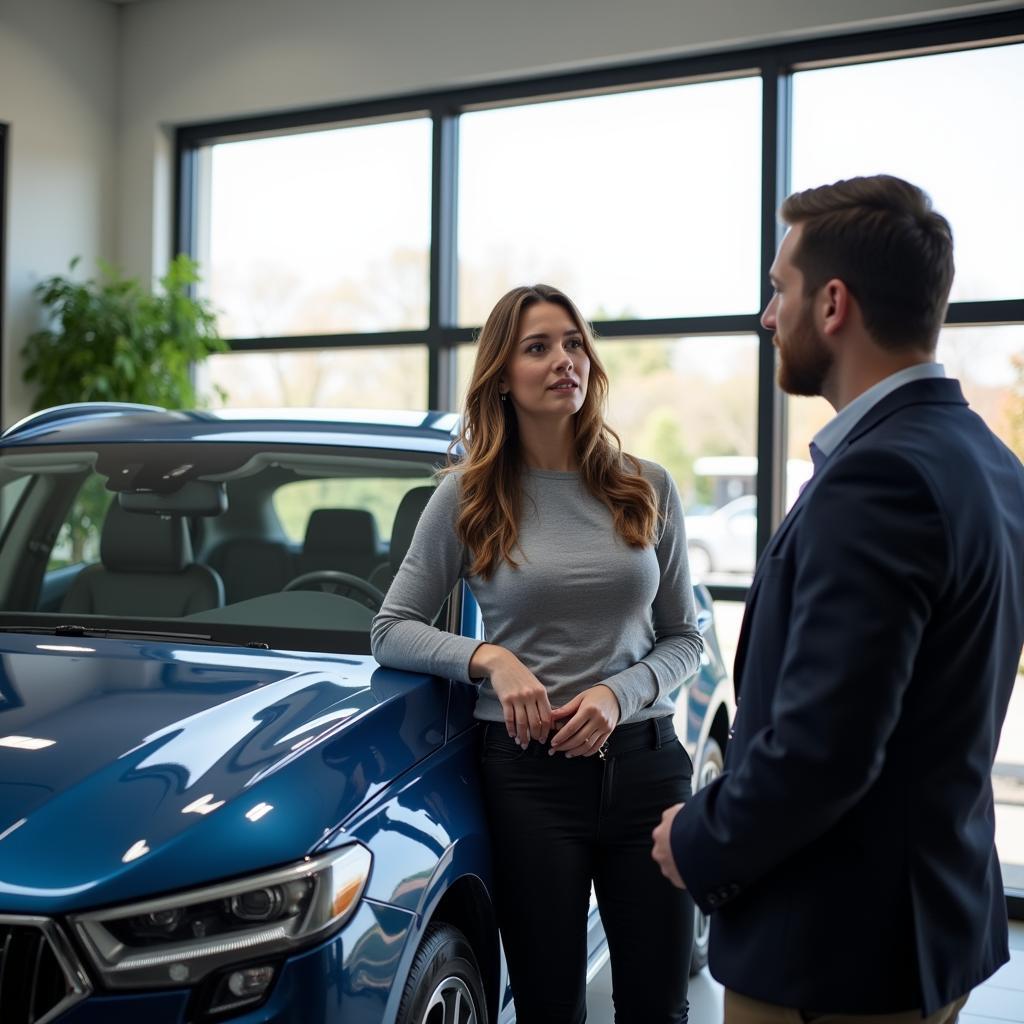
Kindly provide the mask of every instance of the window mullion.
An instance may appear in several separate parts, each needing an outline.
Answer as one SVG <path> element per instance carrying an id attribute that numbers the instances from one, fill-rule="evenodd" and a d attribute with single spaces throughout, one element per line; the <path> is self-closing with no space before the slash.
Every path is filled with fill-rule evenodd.
<path id="1" fill-rule="evenodd" d="M 761 258 L 760 285 L 762 310 L 770 300 L 772 291 L 767 277 L 782 233 L 776 212 L 789 187 L 791 105 L 790 74 L 789 68 L 772 59 L 762 67 L 762 96 L 763 110 L 762 133 Z M 758 471 L 756 486 L 758 509 L 756 548 L 759 557 L 783 516 L 785 484 L 786 406 L 775 380 L 776 356 L 771 332 L 760 328 L 759 333 L 758 411 L 757 449 Z"/>
<path id="2" fill-rule="evenodd" d="M 446 343 L 444 331 L 457 323 L 457 289 L 458 115 L 453 109 L 437 108 L 432 111 L 433 133 L 433 148 L 429 309 L 428 407 L 432 409 L 449 409 L 453 407 L 456 397 L 456 357 L 454 347 Z"/>

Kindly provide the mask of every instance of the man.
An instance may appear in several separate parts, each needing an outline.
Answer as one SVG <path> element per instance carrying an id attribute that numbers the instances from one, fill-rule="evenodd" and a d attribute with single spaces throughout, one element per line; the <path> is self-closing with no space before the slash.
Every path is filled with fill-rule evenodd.
<path id="1" fill-rule="evenodd" d="M 946 378 L 933 359 L 953 274 L 951 229 L 918 188 L 891 176 L 854 179 L 792 195 L 781 208 L 789 229 L 771 271 L 775 294 L 761 318 L 779 350 L 779 386 L 792 395 L 823 395 L 838 412 L 811 445 L 817 471 L 763 553 L 750 591 L 734 669 L 739 706 L 723 775 L 685 804 L 668 809 L 655 833 L 654 857 L 674 884 L 685 885 L 703 911 L 712 915 L 711 970 L 726 988 L 725 1022 L 954 1021 L 970 990 L 1008 960 L 1005 899 L 996 852 L 990 770 L 1024 642 L 1024 467 L 965 403 L 958 382 Z"/>

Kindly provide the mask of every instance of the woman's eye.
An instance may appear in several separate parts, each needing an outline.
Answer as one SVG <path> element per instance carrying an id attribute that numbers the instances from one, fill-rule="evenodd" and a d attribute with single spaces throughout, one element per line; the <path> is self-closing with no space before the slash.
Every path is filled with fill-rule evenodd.
<path id="1" fill-rule="evenodd" d="M 535 342 L 528 347 L 527 352 L 544 352 L 544 347 L 543 343 Z"/>
<path id="2" fill-rule="evenodd" d="M 570 341 L 570 346 L 573 348 L 579 349 L 584 347 L 582 339 L 574 339 Z"/>

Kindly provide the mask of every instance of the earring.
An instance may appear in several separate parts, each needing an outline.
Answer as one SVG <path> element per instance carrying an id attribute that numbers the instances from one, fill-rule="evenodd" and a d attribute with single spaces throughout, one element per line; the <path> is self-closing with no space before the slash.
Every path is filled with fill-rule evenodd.
<path id="1" fill-rule="evenodd" d="M 500 400 L 503 402 L 507 402 L 508 395 L 504 392 L 500 392 Z"/>

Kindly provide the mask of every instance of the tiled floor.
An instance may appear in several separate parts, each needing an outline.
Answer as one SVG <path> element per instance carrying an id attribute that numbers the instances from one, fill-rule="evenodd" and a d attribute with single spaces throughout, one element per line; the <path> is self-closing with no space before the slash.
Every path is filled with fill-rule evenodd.
<path id="1" fill-rule="evenodd" d="M 722 1024 L 722 987 L 712 979 L 706 968 L 701 974 L 690 980 L 689 995 L 690 1008 L 689 1019 L 690 1024 Z M 609 965 L 605 966 L 587 988 L 587 1024 L 614 1024 L 611 997 L 611 978 Z"/>
<path id="2" fill-rule="evenodd" d="M 973 993 L 960 1017 L 961 1024 L 988 1024 L 1008 1022 L 1024 1022 L 1024 923 L 1012 921 L 1010 933 L 1011 961 Z"/>
<path id="3" fill-rule="evenodd" d="M 1024 1022 L 1024 923 L 1012 922 L 1010 928 L 1011 961 L 973 993 L 960 1017 L 960 1024 L 1005 1024 L 1009 1022 Z M 722 989 L 705 970 L 700 976 L 690 981 L 690 1024 L 722 1024 Z M 610 971 L 607 964 L 588 989 L 588 1024 L 612 1024 Z"/>

